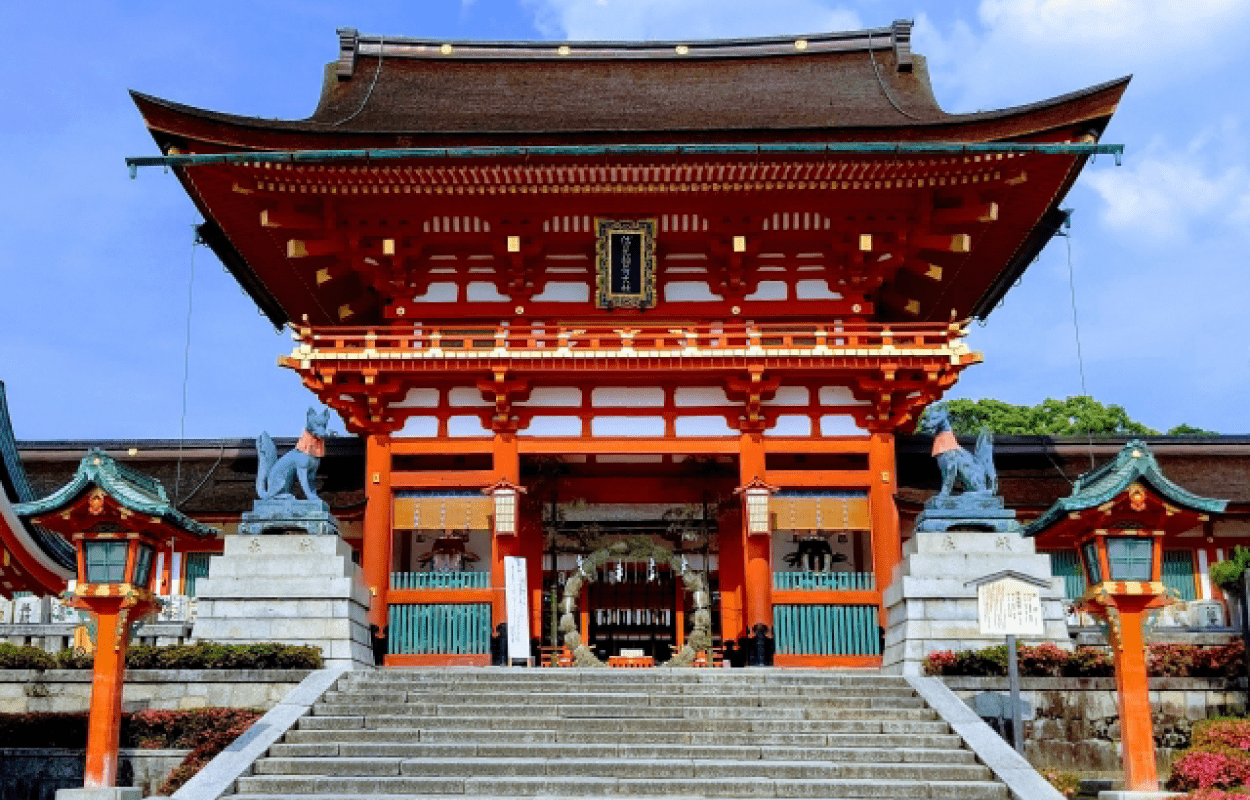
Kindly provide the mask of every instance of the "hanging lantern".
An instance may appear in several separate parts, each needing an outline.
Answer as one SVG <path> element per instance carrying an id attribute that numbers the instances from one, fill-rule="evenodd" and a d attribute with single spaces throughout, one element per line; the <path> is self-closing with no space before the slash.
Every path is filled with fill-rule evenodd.
<path id="1" fill-rule="evenodd" d="M 772 528 L 772 523 L 769 505 L 769 498 L 777 489 L 765 483 L 757 477 L 748 484 L 735 490 L 742 498 L 744 507 L 743 511 L 748 535 L 770 535 Z"/>

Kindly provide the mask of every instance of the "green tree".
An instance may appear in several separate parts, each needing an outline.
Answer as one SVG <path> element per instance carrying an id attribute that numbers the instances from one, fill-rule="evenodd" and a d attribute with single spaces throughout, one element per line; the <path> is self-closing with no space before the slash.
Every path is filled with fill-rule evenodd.
<path id="1" fill-rule="evenodd" d="M 1167 434 L 1171 436 L 1216 436 L 1221 435 L 1217 432 L 1183 423 L 1168 430 Z"/>
<path id="2" fill-rule="evenodd" d="M 984 428 L 1003 435 L 1036 435 L 1069 436 L 1090 434 L 1097 435 L 1158 435 L 1157 431 L 1131 419 L 1125 409 L 1118 405 L 1105 406 L 1089 396 L 1075 396 L 1061 401 L 1050 397 L 1037 406 L 1014 405 L 992 398 L 973 400 L 961 398 L 948 401 L 952 426 L 957 434 L 974 434 Z"/>

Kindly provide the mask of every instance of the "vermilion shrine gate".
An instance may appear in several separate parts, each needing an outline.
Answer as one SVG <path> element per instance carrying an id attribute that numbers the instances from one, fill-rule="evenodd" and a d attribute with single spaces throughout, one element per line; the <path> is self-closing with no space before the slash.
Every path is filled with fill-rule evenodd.
<path id="1" fill-rule="evenodd" d="M 880 596 L 900 555 L 893 439 L 979 359 L 963 342 L 967 321 L 987 315 L 1063 222 L 1059 204 L 1089 156 L 1115 150 L 1097 142 L 1127 84 L 1125 79 L 1029 106 L 967 115 L 946 115 L 933 98 L 923 58 L 910 52 L 908 23 L 887 28 L 803 37 L 684 43 L 473 43 L 371 37 L 344 30 L 316 114 L 303 122 L 242 118 L 134 95 L 163 157 L 131 161 L 171 165 L 204 216 L 200 234 L 275 325 L 293 325 L 297 347 L 280 361 L 367 441 L 367 508 L 361 557 L 376 625 L 391 627 L 389 664 L 480 663 L 485 657 L 460 634 L 431 632 L 431 619 L 473 619 L 473 636 L 504 619 L 502 559 L 527 557 L 533 637 L 542 637 L 552 610 L 543 605 L 595 536 L 655 536 L 710 576 L 717 635 L 729 642 L 761 624 L 776 630 L 777 664 L 879 664 Z M 581 629 L 606 649 L 643 640 L 661 660 L 684 637 L 687 602 L 673 574 L 644 590 L 640 571 L 594 584 Z M 526 488 L 514 507 L 487 492 L 502 482 Z M 764 501 L 737 501 L 733 490 L 753 484 L 768 488 Z"/>

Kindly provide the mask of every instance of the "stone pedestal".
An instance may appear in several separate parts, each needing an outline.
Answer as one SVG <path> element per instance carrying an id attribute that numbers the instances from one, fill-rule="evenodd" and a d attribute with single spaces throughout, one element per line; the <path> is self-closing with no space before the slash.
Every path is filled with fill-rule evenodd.
<path id="1" fill-rule="evenodd" d="M 923 658 L 935 650 L 963 650 L 1005 644 L 1005 637 L 983 637 L 979 631 L 977 589 L 970 582 L 1008 569 L 1047 582 L 1049 587 L 1041 591 L 1044 637 L 1022 641 L 1033 645 L 1048 641 L 1066 649 L 1072 648 L 1066 621 L 1063 579 L 1051 575 L 1049 556 L 1035 553 L 1034 540 L 1014 531 L 947 531 L 917 530 L 904 547 L 904 560 L 895 567 L 892 582 L 884 594 L 887 616 L 883 670 L 891 674 L 923 675 Z"/>
<path id="2" fill-rule="evenodd" d="M 327 667 L 342 666 L 361 667 L 373 665 L 367 617 L 370 598 L 361 578 L 361 569 L 351 562 L 351 547 L 336 536 L 234 536 L 226 538 L 224 554 L 210 559 L 209 576 L 197 582 L 197 615 L 192 634 L 194 639 L 229 644 L 268 642 L 320 646 Z"/>
<path id="3" fill-rule="evenodd" d="M 239 533 L 255 535 L 270 533 L 304 532 L 314 535 L 338 535 L 337 522 L 324 501 L 319 499 L 301 500 L 291 497 L 254 501 L 252 510 L 241 515 Z"/>

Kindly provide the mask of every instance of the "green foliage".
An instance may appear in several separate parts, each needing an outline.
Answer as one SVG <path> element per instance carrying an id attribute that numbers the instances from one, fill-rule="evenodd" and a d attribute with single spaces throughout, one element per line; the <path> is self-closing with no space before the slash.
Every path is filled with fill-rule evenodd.
<path id="1" fill-rule="evenodd" d="M 1189 425 L 1185 422 L 1168 430 L 1166 435 L 1173 436 L 1220 436 L 1218 432 L 1205 429 Z"/>
<path id="2" fill-rule="evenodd" d="M 126 657 L 127 668 L 135 669 L 321 669 L 323 661 L 319 648 L 312 646 L 297 646 L 274 643 L 262 643 L 243 645 L 225 645 L 209 642 L 201 642 L 194 645 L 180 645 L 160 646 L 136 645 L 129 648 Z M 47 656 L 60 669 L 92 669 L 93 657 L 64 649 L 54 658 Z"/>
<path id="3" fill-rule="evenodd" d="M 23 645 L 15 645 L 5 642 L 0 642 L 0 669 L 31 670 L 38 670 L 53 669 L 58 666 L 55 658 L 41 649 L 36 647 Z"/>
<path id="4" fill-rule="evenodd" d="M 1097 435 L 1157 435 L 1157 431 L 1131 419 L 1123 407 L 1116 405 L 1105 406 L 1088 396 L 1076 396 L 1060 401 L 1050 397 L 1037 406 L 1015 405 L 991 398 L 975 400 L 961 398 L 948 401 L 951 423 L 956 434 L 974 435 L 984 427 L 1000 435 L 1036 435 L 1069 436 L 1090 434 Z"/>
<path id="5" fill-rule="evenodd" d="M 1233 558 L 1218 562 L 1212 565 L 1209 570 L 1210 578 L 1224 590 L 1240 594 L 1242 586 L 1242 576 L 1250 562 L 1250 550 L 1239 545 L 1234 548 Z"/>
<path id="6" fill-rule="evenodd" d="M 1042 776 L 1058 791 L 1066 798 L 1076 798 L 1080 788 L 1080 777 L 1076 773 L 1052 769 L 1041 772 Z"/>

